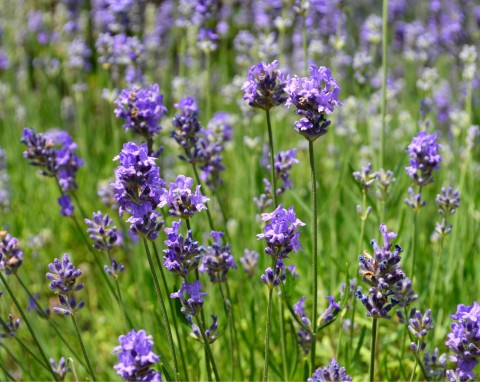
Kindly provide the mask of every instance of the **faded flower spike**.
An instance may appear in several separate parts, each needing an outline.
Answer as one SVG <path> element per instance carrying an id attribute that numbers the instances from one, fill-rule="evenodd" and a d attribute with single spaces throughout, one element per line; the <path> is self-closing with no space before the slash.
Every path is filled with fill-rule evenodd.
<path id="1" fill-rule="evenodd" d="M 340 89 L 335 79 L 331 75 L 330 69 L 323 67 L 310 66 L 310 77 L 302 77 L 294 76 L 287 79 L 287 84 L 284 89 L 289 96 L 285 105 L 287 108 L 293 105 L 298 109 L 294 112 L 302 118 L 294 123 L 295 131 L 299 133 L 310 141 L 314 141 L 319 137 L 327 133 L 327 128 L 331 122 L 327 118 L 334 110 L 334 109 L 342 104 L 338 97 Z"/>
<path id="2" fill-rule="evenodd" d="M 310 382 L 348 382 L 352 381 L 352 377 L 347 375 L 345 367 L 341 367 L 334 357 L 328 366 L 324 368 L 319 368 L 311 375 L 313 376 L 306 381 Z"/>
<path id="3" fill-rule="evenodd" d="M 118 355 L 118 361 L 114 368 L 118 374 L 126 381 L 140 381 L 161 382 L 162 378 L 160 373 L 151 368 L 155 364 L 161 361 L 159 356 L 153 352 L 153 347 L 154 343 L 151 335 L 149 335 L 143 330 L 136 331 L 132 330 L 128 334 L 119 336 L 120 345 L 114 348 L 113 353 Z"/>
<path id="4" fill-rule="evenodd" d="M 13 237 L 5 231 L 0 231 L 0 271 L 4 271 L 6 275 L 15 274 L 18 269 L 22 264 L 23 260 L 23 253 L 19 246 L 17 238 Z"/>
<path id="5" fill-rule="evenodd" d="M 357 182 L 359 182 L 363 190 L 366 191 L 371 187 L 378 176 L 378 172 L 371 172 L 372 166 L 371 162 L 367 164 L 367 165 L 361 168 L 361 171 L 357 171 L 352 173 L 353 176 Z"/>
<path id="6" fill-rule="evenodd" d="M 438 212 L 441 215 L 453 215 L 456 211 L 460 204 L 460 192 L 457 190 L 455 190 L 451 187 L 446 188 L 442 186 L 441 194 L 437 194 L 435 201 L 439 209 Z"/>
<path id="7" fill-rule="evenodd" d="M 439 146 L 437 142 L 437 135 L 428 133 L 427 131 L 421 131 L 413 139 L 406 151 L 410 156 L 410 166 L 406 167 L 407 173 L 414 182 L 419 186 L 423 186 L 433 182 L 433 171 L 438 170 L 442 157 L 438 154 Z"/>
<path id="8" fill-rule="evenodd" d="M 227 279 L 227 274 L 229 269 L 237 269 L 235 261 L 230 249 L 230 244 L 222 245 L 222 237 L 225 233 L 214 231 L 212 231 L 210 235 L 214 238 L 214 242 L 211 246 L 207 247 L 203 255 L 202 262 L 198 271 L 208 273 L 211 283 L 220 282 L 225 282 Z"/>
<path id="9" fill-rule="evenodd" d="M 53 371 L 56 375 L 57 376 L 59 381 L 63 381 L 64 380 L 67 373 L 71 371 L 69 366 L 66 363 L 65 357 L 61 357 L 58 363 L 52 358 L 51 357 L 49 361 Z"/>
<path id="10" fill-rule="evenodd" d="M 252 107 L 268 110 L 284 103 L 287 99 L 287 97 L 284 89 L 286 84 L 285 79 L 285 75 L 281 72 L 277 70 L 278 66 L 278 61 L 276 60 L 269 64 L 259 63 L 251 67 L 248 73 L 248 78 L 242 87 L 244 94 L 243 99 Z"/>
<path id="11" fill-rule="evenodd" d="M 81 271 L 74 266 L 72 262 L 70 262 L 68 255 L 64 254 L 63 260 L 56 259 L 48 266 L 50 271 L 46 275 L 47 279 L 52 280 L 49 286 L 51 290 L 58 294 L 60 305 L 60 307 L 54 307 L 53 309 L 56 314 L 71 315 L 76 311 L 84 307 L 85 303 L 83 300 L 79 304 L 73 295 L 74 293 L 83 289 L 84 283 L 77 284 L 77 278 L 81 276 Z"/>
<path id="12" fill-rule="evenodd" d="M 244 270 L 250 278 L 251 277 L 252 277 L 256 269 L 256 268 L 258 261 L 259 255 L 257 252 L 246 249 L 244 251 L 244 256 L 239 259 L 242 264 Z"/>

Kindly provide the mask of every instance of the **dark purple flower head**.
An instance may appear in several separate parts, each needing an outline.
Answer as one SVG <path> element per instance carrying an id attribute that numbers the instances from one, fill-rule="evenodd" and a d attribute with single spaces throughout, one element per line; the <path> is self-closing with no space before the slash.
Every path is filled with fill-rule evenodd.
<path id="1" fill-rule="evenodd" d="M 75 152 L 77 145 L 67 132 L 53 130 L 46 133 L 35 133 L 33 129 L 26 128 L 23 132 L 21 142 L 28 146 L 24 153 L 24 157 L 30 160 L 29 164 L 40 167 L 40 173 L 45 176 L 55 176 L 63 191 L 66 192 L 77 189 L 77 185 L 75 181 L 75 177 L 79 167 L 83 165 L 83 160 L 78 157 Z"/>
<path id="2" fill-rule="evenodd" d="M 3 332 L 0 332 L 0 338 L 14 337 L 19 327 L 21 322 L 19 318 L 15 318 L 10 312 L 8 315 L 8 322 L 6 322 L 2 319 L 0 319 L 0 326 L 2 326 Z"/>
<path id="3" fill-rule="evenodd" d="M 406 151 L 410 156 L 410 166 L 406 167 L 407 173 L 417 185 L 422 186 L 433 182 L 433 171 L 439 169 L 439 165 L 443 158 L 438 154 L 439 146 L 437 142 L 437 135 L 428 133 L 427 131 L 420 131 L 408 147 Z"/>
<path id="4" fill-rule="evenodd" d="M 456 313 L 450 316 L 455 322 L 451 325 L 452 331 L 447 336 L 448 340 L 445 343 L 455 355 L 450 356 L 450 360 L 457 363 L 456 373 L 462 378 L 469 378 L 473 379 L 477 378 L 473 371 L 480 357 L 480 304 L 475 302 L 470 306 L 466 306 L 462 304 L 458 305 Z M 451 370 L 450 374 L 454 372 Z"/>
<path id="5" fill-rule="evenodd" d="M 205 204 L 209 199 L 200 193 L 200 185 L 196 186 L 195 193 L 192 189 L 193 183 L 193 179 L 180 174 L 172 184 L 171 182 L 168 190 L 164 189 L 160 200 L 159 207 L 162 207 L 168 204 L 169 210 L 169 214 L 172 216 L 176 216 L 185 219 L 189 219 L 197 212 L 199 212 L 207 208 Z"/>
<path id="6" fill-rule="evenodd" d="M 64 357 L 61 357 L 58 363 L 52 358 L 51 357 L 49 361 L 51 366 L 54 373 L 58 378 L 59 382 L 64 380 L 67 373 L 71 371 L 70 367 L 68 366 Z"/>
<path id="7" fill-rule="evenodd" d="M 259 63 L 251 67 L 248 73 L 248 78 L 242 87 L 244 94 L 243 98 L 250 106 L 262 109 L 267 110 L 285 103 L 287 98 L 285 92 L 285 75 L 281 72 L 277 70 L 278 66 L 278 61 L 276 60 L 269 64 Z"/>
<path id="8" fill-rule="evenodd" d="M 233 256 L 231 253 L 230 244 L 222 245 L 222 237 L 225 233 L 214 231 L 212 231 L 210 235 L 214 238 L 214 242 L 211 246 L 207 247 L 203 255 L 201 264 L 198 271 L 208 273 L 211 283 L 220 282 L 225 282 L 227 279 L 227 274 L 229 269 L 237 269 L 237 267 Z"/>
<path id="9" fill-rule="evenodd" d="M 180 110 L 180 114 L 175 115 L 172 121 L 173 129 L 170 134 L 183 149 L 186 155 L 181 155 L 180 159 L 187 161 L 191 163 L 195 163 L 197 159 L 196 145 L 199 138 L 199 134 L 201 130 L 201 126 L 198 117 L 198 107 L 194 98 L 190 97 L 182 98 L 177 104 L 173 105 Z"/>
<path id="10" fill-rule="evenodd" d="M 424 362 L 425 369 L 428 379 L 433 381 L 440 380 L 445 376 L 445 372 L 447 360 L 447 356 L 445 352 L 440 355 L 438 348 L 435 348 L 433 353 L 426 351 L 423 358 Z"/>
<path id="11" fill-rule="evenodd" d="M 116 226 L 113 225 L 114 223 L 112 219 L 110 219 L 108 214 L 103 215 L 101 211 L 93 212 L 93 220 L 85 219 L 85 222 L 88 226 L 87 232 L 94 243 L 93 247 L 101 251 L 110 251 L 111 249 L 119 244 L 119 238 Z"/>
<path id="12" fill-rule="evenodd" d="M 384 239 L 384 246 L 379 246 L 375 240 L 370 241 L 374 251 L 373 257 L 366 253 L 359 256 L 359 261 L 360 273 L 363 277 L 363 281 L 370 286 L 368 294 L 362 294 L 359 289 L 356 294 L 367 310 L 367 316 L 377 318 L 390 318 L 389 311 L 400 302 L 396 297 L 395 294 L 401 287 L 405 275 L 399 263 L 401 259 L 400 255 L 403 250 L 397 243 L 394 247 L 391 241 L 398 235 L 393 232 L 388 232 L 387 228 L 385 224 L 380 224 L 380 230 Z"/>
<path id="13" fill-rule="evenodd" d="M 74 206 L 69 195 L 63 195 L 57 199 L 57 201 L 61 208 L 61 215 L 67 217 L 69 217 L 73 215 L 75 207 Z"/>
<path id="14" fill-rule="evenodd" d="M 265 253 L 279 259 L 283 259 L 287 257 L 289 253 L 294 252 L 301 249 L 300 243 L 298 239 L 300 232 L 297 228 L 306 224 L 296 218 L 295 212 L 293 206 L 288 210 L 284 209 L 281 203 L 273 213 L 266 213 L 262 214 L 262 221 L 270 221 L 266 225 L 263 233 L 257 235 L 258 240 L 263 238 L 267 241 L 267 246 L 265 249 Z"/>
<path id="15" fill-rule="evenodd" d="M 287 107 L 293 105 L 298 109 L 294 112 L 302 117 L 299 121 L 295 122 L 295 131 L 299 133 L 309 140 L 313 141 L 327 132 L 327 128 L 331 123 L 326 117 L 333 112 L 335 107 L 342 106 L 338 98 L 340 89 L 335 79 L 331 77 L 331 71 L 325 67 L 317 67 L 311 64 L 310 71 L 310 77 L 305 77 L 301 78 L 297 76 L 290 77 L 287 81 L 285 88 L 288 98 L 285 105 Z"/>
<path id="16" fill-rule="evenodd" d="M 117 354 L 118 362 L 114 367 L 118 375 L 127 381 L 142 381 L 161 382 L 162 380 L 160 373 L 150 368 L 160 361 L 160 357 L 153 352 L 153 343 L 152 336 L 147 334 L 144 330 L 134 331 L 134 329 L 127 334 L 119 337 L 120 345 L 114 348 L 113 353 Z"/>
<path id="17" fill-rule="evenodd" d="M 423 315 L 420 311 L 414 308 L 410 311 L 410 316 L 408 328 L 410 332 L 417 340 L 417 342 L 412 342 L 410 346 L 413 352 L 420 354 L 424 351 L 426 347 L 426 343 L 424 339 L 427 335 L 433 328 L 432 320 L 431 315 L 431 310 L 427 309 Z"/>
<path id="18" fill-rule="evenodd" d="M 320 314 L 319 319 L 319 325 L 322 326 L 327 324 L 333 320 L 336 315 L 337 315 L 341 308 L 341 306 L 336 302 L 334 297 L 332 296 L 327 296 L 329 303 L 328 307 Z"/>
<path id="19" fill-rule="evenodd" d="M 131 217 L 126 221 L 131 223 L 130 227 L 130 231 L 133 235 L 149 240 L 153 241 L 158 237 L 158 233 L 163 226 L 164 222 L 156 211 L 152 211 L 147 214 L 141 217 Z"/>
<path id="20" fill-rule="evenodd" d="M 184 280 L 181 287 L 181 289 L 177 292 L 169 294 L 171 298 L 180 298 L 182 305 L 181 311 L 186 315 L 196 316 L 202 308 L 204 302 L 203 297 L 207 295 L 207 293 L 201 291 L 202 286 L 200 281 L 198 279 L 192 283 L 188 283 Z"/>
<path id="21" fill-rule="evenodd" d="M 115 279 L 117 279 L 120 273 L 122 273 L 125 269 L 124 265 L 123 264 L 119 264 L 112 256 L 111 258 L 111 268 L 106 265 L 104 266 L 104 270 L 107 274 L 111 276 Z"/>
<path id="22" fill-rule="evenodd" d="M 47 279 L 51 280 L 49 287 L 53 291 L 58 295 L 60 306 L 53 308 L 53 311 L 58 314 L 67 315 L 72 315 L 75 311 L 79 310 L 85 306 L 85 302 L 81 301 L 79 304 L 73 295 L 74 293 L 83 289 L 84 285 L 83 283 L 77 284 L 77 278 L 80 277 L 81 273 L 80 269 L 76 269 L 73 263 L 69 259 L 68 255 L 65 253 L 62 260 L 55 258 L 53 263 L 50 263 L 48 267 L 50 271 L 46 275 Z"/>
<path id="23" fill-rule="evenodd" d="M 12 236 L 5 231 L 0 231 L 0 271 L 4 271 L 6 275 L 15 274 L 18 269 L 22 265 L 23 259 L 23 253 L 19 246 L 18 239 Z"/>
<path id="24" fill-rule="evenodd" d="M 172 222 L 172 228 L 165 228 L 165 232 L 167 235 L 167 239 L 164 243 L 167 248 L 162 252 L 165 254 L 164 259 L 164 265 L 170 272 L 175 273 L 184 278 L 192 271 L 198 268 L 200 261 L 203 247 L 199 247 L 198 242 L 193 240 L 191 230 L 188 231 L 186 238 L 185 238 L 178 232 L 182 222 L 182 220 Z"/>
<path id="25" fill-rule="evenodd" d="M 334 357 L 328 366 L 324 368 L 319 368 L 313 373 L 311 378 L 308 379 L 308 382 L 348 382 L 352 381 L 352 377 L 347 375 L 345 367 L 341 367 Z"/>
<path id="26" fill-rule="evenodd" d="M 122 151 L 113 160 L 120 160 L 120 165 L 115 170 L 116 181 L 112 185 L 114 192 L 114 197 L 120 206 L 120 213 L 127 212 L 135 218 L 142 218 L 150 213 L 158 206 L 162 192 L 162 187 L 166 186 L 160 175 L 159 168 L 155 165 L 156 158 L 148 156 L 147 144 L 143 144 L 139 146 L 132 142 L 127 142 L 123 147 Z"/>
<path id="27" fill-rule="evenodd" d="M 163 104 L 163 96 L 159 92 L 159 86 L 155 84 L 148 88 L 142 88 L 135 86 L 130 89 L 124 89 L 115 102 L 118 107 L 114 110 L 116 118 L 121 118 L 125 120 L 124 128 L 142 136 L 146 138 L 150 138 L 160 132 L 161 127 L 158 123 L 161 117 L 168 111 Z"/>
<path id="28" fill-rule="evenodd" d="M 442 186 L 441 194 L 437 194 L 435 201 L 436 201 L 438 208 L 438 213 L 445 216 L 449 215 L 453 215 L 456 211 L 460 204 L 460 192 L 457 190 L 455 190 L 451 187 L 446 188 Z"/>
<path id="29" fill-rule="evenodd" d="M 303 296 L 293 307 L 293 311 L 304 326 L 309 327 L 311 326 L 311 322 L 305 312 L 305 304 L 306 296 Z"/>
<path id="30" fill-rule="evenodd" d="M 243 266 L 244 271 L 246 272 L 249 277 L 252 277 L 255 271 L 258 261 L 259 255 L 257 252 L 246 249 L 244 251 L 244 256 L 239 259 Z"/>
<path id="31" fill-rule="evenodd" d="M 269 286 L 270 289 L 273 289 L 286 279 L 286 268 L 284 264 L 282 259 L 278 259 L 275 264 L 275 269 L 273 270 L 270 266 L 266 269 L 264 274 L 262 274 L 260 278 L 263 283 Z"/>
<path id="32" fill-rule="evenodd" d="M 370 188 L 378 176 L 378 172 L 371 172 L 372 168 L 371 162 L 367 164 L 367 165 L 361 168 L 361 171 L 357 171 L 352 173 L 353 176 L 357 182 L 359 182 L 363 190 L 366 191 Z"/>

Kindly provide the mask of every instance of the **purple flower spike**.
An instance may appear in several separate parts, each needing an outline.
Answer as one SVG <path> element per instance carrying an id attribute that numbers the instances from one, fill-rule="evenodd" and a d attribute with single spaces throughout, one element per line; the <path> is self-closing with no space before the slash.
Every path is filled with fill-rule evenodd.
<path id="1" fill-rule="evenodd" d="M 457 363 L 457 368 L 455 371 L 451 370 L 447 371 L 447 377 L 451 380 L 457 380 L 452 378 L 454 374 L 460 377 L 459 381 L 465 381 L 469 379 L 475 380 L 477 377 L 472 371 L 478 363 L 480 356 L 480 304 L 475 302 L 470 306 L 466 306 L 462 304 L 457 306 L 457 312 L 450 317 L 457 322 L 451 324 L 452 332 L 447 335 L 448 340 L 445 343 L 455 355 L 450 356 L 450 360 Z"/>
<path id="2" fill-rule="evenodd" d="M 171 135 L 175 140 L 185 151 L 185 155 L 181 155 L 180 159 L 184 160 L 190 163 L 196 163 L 198 155 L 196 145 L 199 138 L 198 134 L 201 132 L 201 126 L 198 117 L 198 107 L 194 98 L 190 97 L 182 98 L 177 104 L 173 105 L 180 110 L 180 114 L 175 115 L 172 121 L 172 124 L 174 128 L 171 132 Z"/>
<path id="3" fill-rule="evenodd" d="M 204 302 L 203 297 L 207 295 L 207 293 L 201 291 L 202 286 L 200 281 L 198 279 L 192 283 L 188 283 L 184 281 L 181 288 L 178 292 L 171 293 L 170 298 L 178 298 L 181 300 L 183 307 L 182 305 L 181 311 L 186 315 L 196 316 L 202 308 Z M 184 297 L 186 293 L 188 297 Z"/>
<path id="4" fill-rule="evenodd" d="M 0 231 L 0 271 L 4 271 L 6 275 L 15 274 L 20 266 L 22 265 L 23 259 L 23 253 L 19 246 L 17 238 L 13 237 L 8 233 L 4 231 Z"/>
<path id="5" fill-rule="evenodd" d="M 73 295 L 74 293 L 83 289 L 84 285 L 83 283 L 77 284 L 77 278 L 81 276 L 81 271 L 74 266 L 66 253 L 62 260 L 56 259 L 48 266 L 50 271 L 46 275 L 47 279 L 52 280 L 49 286 L 51 290 L 58 294 L 60 305 L 59 307 L 54 307 L 53 309 L 55 313 L 65 315 L 72 315 L 76 311 L 84 307 L 85 303 L 84 301 L 77 303 L 76 299 Z"/>
<path id="6" fill-rule="evenodd" d="M 125 120 L 124 128 L 142 136 L 148 139 L 159 133 L 162 127 L 157 123 L 163 115 L 168 111 L 163 104 L 163 96 L 159 92 L 159 86 L 156 83 L 149 88 L 144 88 L 134 87 L 130 89 L 123 89 L 118 98 L 115 102 L 118 107 L 114 110 L 116 118 L 121 118 Z"/>
<path id="7" fill-rule="evenodd" d="M 74 206 L 71 201 L 71 199 L 69 195 L 63 195 L 57 199 L 59 206 L 60 204 L 61 210 L 61 215 L 67 217 L 69 217 L 73 215 L 74 211 Z"/>
<path id="8" fill-rule="evenodd" d="M 287 98 L 285 92 L 285 76 L 283 73 L 276 70 L 278 66 L 278 61 L 276 60 L 269 64 L 259 63 L 251 67 L 248 73 L 248 79 L 242 87 L 244 94 L 243 98 L 250 106 L 262 109 L 267 110 L 285 103 Z"/>
<path id="9" fill-rule="evenodd" d="M 314 141 L 319 137 L 327 133 L 327 128 L 331 123 L 326 117 L 333 112 L 335 108 L 342 105 L 338 98 L 340 89 L 335 79 L 331 77 L 331 71 L 325 67 L 317 67 L 311 64 L 310 71 L 310 77 L 302 77 L 295 76 L 288 78 L 285 90 L 289 97 L 288 98 L 285 105 L 287 108 L 293 105 L 298 109 L 294 112 L 302 117 L 299 121 L 295 122 L 295 131 L 302 135 L 310 141 Z"/>
<path id="10" fill-rule="evenodd" d="M 328 366 L 324 368 L 319 368 L 311 375 L 313 376 L 306 381 L 311 382 L 348 382 L 352 381 L 352 377 L 348 376 L 345 368 L 340 366 L 337 362 L 335 358 L 333 358 Z"/>
<path id="11" fill-rule="evenodd" d="M 162 193 L 162 188 L 166 184 L 160 176 L 159 168 L 156 165 L 156 158 L 148 156 L 147 144 L 143 144 L 139 146 L 132 142 L 125 143 L 120 153 L 113 160 L 120 160 L 120 165 L 115 170 L 116 181 L 111 185 L 114 190 L 114 197 L 120 207 L 120 214 L 126 211 L 135 218 L 142 218 L 147 215 L 157 207 Z"/>
<path id="12" fill-rule="evenodd" d="M 58 363 L 52 358 L 51 357 L 49 361 L 53 371 L 57 376 L 58 380 L 62 381 L 64 380 L 67 373 L 71 371 L 70 367 L 66 364 L 66 361 L 64 357 L 61 357 Z"/>
<path id="13" fill-rule="evenodd" d="M 170 183 L 169 190 L 164 189 L 159 205 L 160 208 L 168 204 L 169 208 L 169 214 L 172 216 L 176 216 L 185 219 L 189 219 L 197 212 L 199 212 L 207 208 L 205 204 L 209 199 L 200 193 L 200 185 L 196 186 L 195 192 L 192 191 L 193 179 L 180 174 L 173 183 Z"/>
<path id="14" fill-rule="evenodd" d="M 249 277 L 252 277 L 256 269 L 256 268 L 258 261 L 259 255 L 257 252 L 246 249 L 244 251 L 244 256 L 239 259 L 243 266 L 244 271 L 246 272 Z"/>
<path id="15" fill-rule="evenodd" d="M 293 306 L 293 310 L 296 315 L 300 320 L 306 327 L 310 327 L 311 326 L 311 322 L 305 312 L 305 304 L 306 296 L 304 296 Z"/>
<path id="16" fill-rule="evenodd" d="M 237 269 L 237 267 L 230 249 L 230 244 L 223 246 L 222 243 L 222 236 L 224 235 L 222 232 L 212 231 L 210 235 L 214 238 L 214 243 L 206 249 L 202 259 L 202 263 L 199 268 L 199 272 L 204 272 L 208 274 L 212 283 L 221 282 L 225 282 L 227 279 L 227 274 L 229 269 Z"/>
<path id="17" fill-rule="evenodd" d="M 329 300 L 329 305 L 325 311 L 321 314 L 319 318 L 319 322 L 320 326 L 326 325 L 327 324 L 333 320 L 336 314 L 340 311 L 341 307 L 335 300 L 336 299 L 332 296 L 327 296 L 328 302 Z"/>
<path id="18" fill-rule="evenodd" d="M 112 219 L 110 219 L 108 214 L 103 215 L 102 212 L 98 211 L 93 213 L 93 220 L 85 219 L 85 222 L 88 226 L 87 232 L 94 243 L 93 246 L 96 249 L 100 251 L 109 251 L 114 247 L 119 245 L 119 237 L 116 226 L 112 225 L 114 224 Z"/>
<path id="19" fill-rule="evenodd" d="M 267 246 L 265 249 L 265 253 L 280 259 L 284 259 L 293 251 L 295 252 L 301 249 L 300 243 L 298 239 L 300 232 L 297 228 L 306 224 L 296 218 L 295 212 L 293 207 L 287 210 L 280 204 L 274 212 L 270 213 L 265 213 L 261 215 L 263 221 L 271 221 L 265 227 L 263 233 L 257 235 L 258 240 L 263 238 L 267 241 Z"/>
<path id="20" fill-rule="evenodd" d="M 113 353 L 118 355 L 118 362 L 114 367 L 118 375 L 127 381 L 142 381 L 161 382 L 162 378 L 160 373 L 151 368 L 152 366 L 160 361 L 160 357 L 152 351 L 154 343 L 151 335 L 149 335 L 143 330 L 136 331 L 132 330 L 128 334 L 119 336 L 120 345 L 114 348 Z"/>
<path id="21" fill-rule="evenodd" d="M 439 148 L 437 141 L 437 135 L 428 133 L 427 131 L 420 131 L 416 137 L 414 137 L 411 143 L 408 147 L 406 151 L 410 156 L 410 166 L 405 168 L 408 174 L 417 185 L 423 186 L 433 182 L 433 171 L 439 169 L 440 162 L 442 161 L 442 157 L 438 154 Z"/>
<path id="22" fill-rule="evenodd" d="M 130 231 L 133 235 L 138 236 L 145 239 L 153 241 L 158 237 L 158 233 L 163 226 L 164 222 L 156 211 L 152 211 L 140 218 L 136 217 L 131 217 L 126 221 L 131 223 L 130 227 Z"/>

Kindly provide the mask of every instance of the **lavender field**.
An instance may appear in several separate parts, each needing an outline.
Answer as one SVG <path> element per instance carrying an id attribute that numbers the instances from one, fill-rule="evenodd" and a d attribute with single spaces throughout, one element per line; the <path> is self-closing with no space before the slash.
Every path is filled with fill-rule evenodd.
<path id="1" fill-rule="evenodd" d="M 0 0 L 0 381 L 480 381 L 480 69 L 480 2 L 473 0 Z"/>

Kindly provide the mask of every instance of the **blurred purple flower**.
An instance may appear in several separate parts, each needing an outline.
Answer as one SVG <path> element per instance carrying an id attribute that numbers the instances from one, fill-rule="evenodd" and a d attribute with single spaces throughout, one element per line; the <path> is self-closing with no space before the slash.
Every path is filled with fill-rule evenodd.
<path id="1" fill-rule="evenodd" d="M 442 158 L 438 153 L 439 147 L 436 134 L 431 134 L 426 131 L 420 131 L 408 147 L 406 151 L 410 156 L 410 166 L 406 167 L 407 173 L 417 185 L 422 186 L 433 182 L 433 171 L 439 169 Z"/>
<path id="2" fill-rule="evenodd" d="M 63 195 L 57 199 L 59 206 L 60 204 L 61 210 L 61 215 L 67 217 L 69 217 L 73 215 L 75 207 L 74 206 L 69 195 Z"/>

